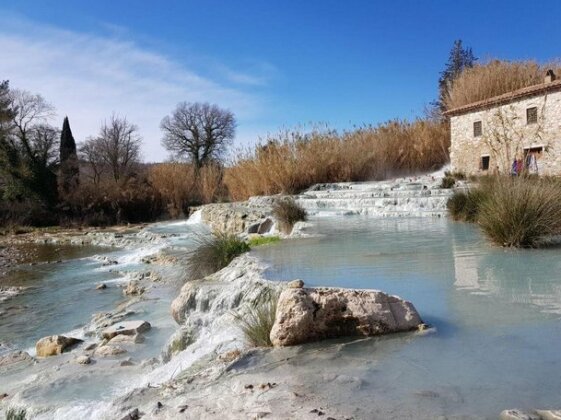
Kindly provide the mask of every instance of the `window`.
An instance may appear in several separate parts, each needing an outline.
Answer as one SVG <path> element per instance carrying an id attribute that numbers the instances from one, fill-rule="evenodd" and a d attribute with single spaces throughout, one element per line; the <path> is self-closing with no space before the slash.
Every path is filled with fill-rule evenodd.
<path id="1" fill-rule="evenodd" d="M 490 156 L 482 156 L 481 159 L 481 165 L 480 165 L 482 170 L 486 170 L 485 171 L 489 169 L 490 161 Z"/>
<path id="2" fill-rule="evenodd" d="M 482 135 L 482 123 L 481 121 L 477 121 L 473 123 L 473 133 L 474 137 L 478 137 Z"/>
<path id="3" fill-rule="evenodd" d="M 537 111 L 537 107 L 530 107 L 532 108 L 527 108 L 526 112 L 527 116 L 527 124 L 532 124 L 537 123 L 538 115 Z"/>

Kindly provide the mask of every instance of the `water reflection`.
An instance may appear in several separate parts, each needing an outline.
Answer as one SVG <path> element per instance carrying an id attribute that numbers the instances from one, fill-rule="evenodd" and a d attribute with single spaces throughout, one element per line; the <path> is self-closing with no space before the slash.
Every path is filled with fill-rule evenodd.
<path id="1" fill-rule="evenodd" d="M 374 219 L 350 217 L 333 219 L 316 219 L 316 228 L 322 237 L 286 242 L 256 250 L 257 254 L 271 265 L 265 275 L 273 279 L 302 278 L 308 285 L 381 289 L 412 301 L 425 321 L 435 326 L 434 334 L 413 339 L 397 337 L 354 346 L 357 354 L 341 353 L 340 369 L 358 378 L 363 385 L 360 390 L 350 389 L 325 390 L 331 402 L 338 392 L 340 399 L 363 408 L 363 413 L 377 413 L 379 418 L 433 418 L 452 415 L 494 419 L 503 409 L 515 407 L 528 408 L 558 406 L 561 377 L 556 374 L 561 363 L 558 351 L 561 346 L 561 326 L 558 321 L 561 310 L 561 250 L 508 250 L 489 245 L 476 226 L 452 222 L 445 219 Z M 308 371 L 326 371 L 325 363 L 310 357 Z M 300 375 L 301 366 L 287 367 L 286 375 Z M 374 369 L 369 361 L 374 358 Z M 331 359 L 329 366 L 337 364 Z"/>
<path id="2" fill-rule="evenodd" d="M 452 243 L 452 252 L 454 263 L 454 285 L 458 291 L 475 295 L 490 296 L 501 301 L 501 304 L 511 305 L 510 310 L 517 308 L 521 309 L 526 305 L 534 305 L 543 313 L 561 314 L 561 284 L 559 276 L 561 269 L 560 251 L 556 249 L 528 249 L 524 250 L 506 249 L 486 244 L 476 239 L 473 232 L 466 233 L 466 226 L 458 226 L 453 230 Z"/>

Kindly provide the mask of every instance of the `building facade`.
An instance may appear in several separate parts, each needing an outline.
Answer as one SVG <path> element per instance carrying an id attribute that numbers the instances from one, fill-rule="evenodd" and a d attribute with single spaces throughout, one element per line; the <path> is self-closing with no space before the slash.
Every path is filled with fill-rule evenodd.
<path id="1" fill-rule="evenodd" d="M 450 110 L 445 114 L 450 117 L 451 140 L 450 157 L 452 170 L 463 172 L 468 175 L 479 175 L 501 173 L 534 173 L 544 175 L 561 175 L 561 80 L 557 80 L 552 71 L 548 71 L 544 83 Z"/>

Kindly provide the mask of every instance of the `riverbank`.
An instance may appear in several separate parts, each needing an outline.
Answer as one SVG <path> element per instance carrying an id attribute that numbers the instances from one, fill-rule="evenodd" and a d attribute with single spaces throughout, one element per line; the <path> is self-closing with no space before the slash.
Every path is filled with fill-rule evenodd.
<path id="1" fill-rule="evenodd" d="M 558 280 L 558 253 L 544 250 L 505 250 L 487 245 L 474 226 L 455 223 L 439 216 L 376 217 L 327 206 L 313 213 L 303 235 L 254 249 L 223 270 L 203 280 L 186 282 L 181 256 L 188 252 L 193 226 L 184 221 L 151 225 L 133 234 L 99 235 L 99 243 L 123 246 L 120 250 L 79 261 L 95 264 L 96 275 L 116 275 L 103 291 L 94 289 L 100 281 L 87 283 L 79 293 L 84 303 L 104 293 L 120 292 L 118 305 L 80 327 L 87 341 L 68 353 L 45 359 L 23 360 L 17 370 L 1 371 L 7 395 L 0 405 L 26 406 L 36 419 L 117 418 L 138 412 L 144 418 L 332 418 L 336 419 L 399 418 L 496 418 L 505 408 L 518 407 L 528 412 L 537 407 L 555 408 L 561 384 L 550 368 L 558 362 L 560 296 Z M 296 277 L 304 280 L 307 286 L 384 290 L 412 301 L 425 321 L 436 327 L 423 333 L 403 333 L 367 339 L 337 339 L 285 348 L 250 350 L 234 318 L 253 305 L 265 290 L 277 290 Z M 110 325 L 130 320 L 149 321 L 151 329 L 140 334 L 143 342 L 103 343 L 102 331 Z M 127 352 L 101 356 L 97 348 L 119 346 Z M 140 295 L 122 296 L 133 279 L 138 290 L 145 289 Z M 345 191 L 364 191 L 362 184 L 347 184 Z M 322 186 L 320 191 L 339 191 L 343 186 Z M 409 197 L 409 205 L 424 202 L 420 193 L 417 198 Z M 88 356 L 92 363 L 81 365 L 76 360 Z M 68 330 L 51 328 L 49 334 L 63 333 Z M 202 221 L 200 212 L 189 223 Z M 43 267 L 65 268 L 65 263 Z M 421 214 L 433 214 L 435 208 Z"/>

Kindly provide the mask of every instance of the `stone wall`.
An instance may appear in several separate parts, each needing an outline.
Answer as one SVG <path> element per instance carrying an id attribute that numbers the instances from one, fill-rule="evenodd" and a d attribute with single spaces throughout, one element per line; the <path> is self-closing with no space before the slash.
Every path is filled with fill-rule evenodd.
<path id="1" fill-rule="evenodd" d="M 544 150 L 537 158 L 539 173 L 543 175 L 561 175 L 561 92 L 554 92 L 546 95 L 529 97 L 509 104 L 479 110 L 451 117 L 451 143 L 450 156 L 452 170 L 464 172 L 469 175 L 480 175 L 488 173 L 509 173 L 512 161 L 516 155 L 522 159 L 525 148 L 542 146 Z M 526 116 L 526 109 L 533 107 L 538 107 L 538 123 L 527 125 Z M 481 170 L 481 158 L 484 154 L 490 156 L 489 171 Z M 482 121 L 482 135 L 475 138 L 473 124 L 477 121 Z M 498 140 L 507 140 L 505 144 L 500 144 Z"/>

